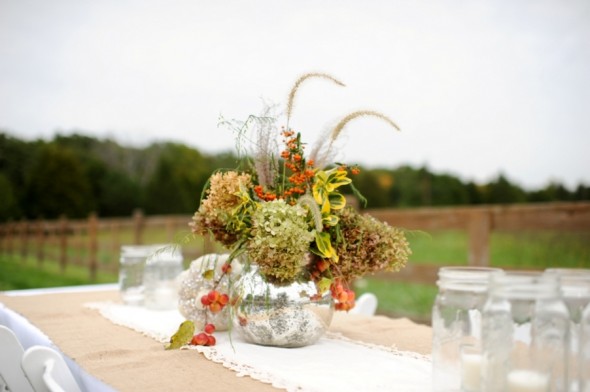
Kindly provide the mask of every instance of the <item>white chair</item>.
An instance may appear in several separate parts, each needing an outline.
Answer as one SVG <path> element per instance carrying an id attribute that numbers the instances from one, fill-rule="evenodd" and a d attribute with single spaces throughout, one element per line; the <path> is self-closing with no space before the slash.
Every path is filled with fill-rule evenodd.
<path id="1" fill-rule="evenodd" d="M 33 392 L 33 388 L 26 377 L 21 367 L 21 360 L 24 353 L 24 349 L 16 336 L 12 330 L 0 324 L 0 377 L 4 382 L 9 391 L 15 391 Z"/>
<path id="2" fill-rule="evenodd" d="M 30 382 L 36 392 L 81 392 L 80 388 L 73 376 L 64 359 L 60 353 L 51 348 L 43 346 L 34 346 L 26 350 L 22 358 L 21 366 Z"/>
<path id="3" fill-rule="evenodd" d="M 350 313 L 371 316 L 375 314 L 378 304 L 378 300 L 375 294 L 371 293 L 365 293 L 360 295 L 355 302 L 354 308 L 350 310 Z"/>

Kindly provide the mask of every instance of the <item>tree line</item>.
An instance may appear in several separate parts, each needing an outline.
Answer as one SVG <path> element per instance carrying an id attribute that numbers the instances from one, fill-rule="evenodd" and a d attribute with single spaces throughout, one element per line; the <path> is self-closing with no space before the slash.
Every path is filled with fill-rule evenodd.
<path id="1" fill-rule="evenodd" d="M 68 135 L 57 135 L 51 140 L 24 141 L 0 131 L 0 221 L 43 218 L 50 219 L 65 215 L 71 218 L 82 218 L 95 211 L 99 216 L 128 216 L 138 207 L 148 214 L 177 214 L 192 213 L 198 208 L 201 192 L 210 174 L 218 168 L 235 168 L 238 159 L 232 152 L 206 154 L 182 144 L 166 142 L 152 144 L 144 148 L 123 147 L 111 139 L 102 140 L 78 134 Z M 364 169 L 354 179 L 357 188 L 369 201 L 368 208 L 433 206 L 590 200 L 590 187 L 582 184 L 572 191 L 556 181 L 536 190 L 526 190 L 511 182 L 502 174 L 486 184 L 464 182 L 453 175 L 433 172 L 426 167 L 401 166 L 396 168 Z"/>

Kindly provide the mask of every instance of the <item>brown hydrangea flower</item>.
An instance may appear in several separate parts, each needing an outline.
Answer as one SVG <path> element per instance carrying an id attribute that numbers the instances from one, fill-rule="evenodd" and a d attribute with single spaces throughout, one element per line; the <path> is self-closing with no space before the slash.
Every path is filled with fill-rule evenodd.
<path id="1" fill-rule="evenodd" d="M 210 179 L 210 186 L 207 191 L 207 198 L 203 200 L 198 210 L 194 215 L 190 225 L 193 233 L 200 235 L 212 233 L 215 239 L 228 247 L 237 241 L 239 233 L 227 227 L 232 215 L 232 210 L 240 204 L 241 200 L 238 194 L 241 189 L 251 188 L 251 178 L 250 174 L 240 173 L 233 171 L 227 172 L 218 172 L 212 175 Z"/>

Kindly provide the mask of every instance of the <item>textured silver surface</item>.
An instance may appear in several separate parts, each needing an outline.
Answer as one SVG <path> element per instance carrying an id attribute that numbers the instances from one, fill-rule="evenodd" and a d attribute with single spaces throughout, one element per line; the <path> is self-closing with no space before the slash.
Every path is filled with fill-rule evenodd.
<path id="1" fill-rule="evenodd" d="M 185 318 L 194 322 L 197 330 L 202 330 L 206 322 L 214 324 L 217 330 L 221 331 L 229 329 L 231 321 L 229 311 L 229 306 L 225 307 L 222 311 L 216 314 L 207 311 L 201 303 L 201 297 L 214 288 L 214 283 L 221 275 L 221 267 L 227 259 L 228 255 L 209 254 L 201 257 L 193 261 L 188 269 L 182 273 L 180 277 L 179 300 L 178 307 L 180 312 Z M 230 288 L 227 279 L 224 279 L 217 285 L 216 290 L 220 292 L 229 294 Z M 232 271 L 231 278 L 235 280 L 242 269 L 236 259 L 232 263 Z M 202 274 L 209 270 L 214 270 L 214 279 L 205 279 Z"/>
<path id="2" fill-rule="evenodd" d="M 331 322 L 334 309 L 332 299 L 328 290 L 321 298 L 313 300 L 310 298 L 318 293 L 313 282 L 294 283 L 286 286 L 276 285 L 264 281 L 254 268 L 244 273 L 236 285 L 236 290 L 241 296 L 241 300 L 235 308 L 233 316 L 234 328 L 247 342 L 262 345 L 284 347 L 301 347 L 315 343 L 327 330 Z"/>

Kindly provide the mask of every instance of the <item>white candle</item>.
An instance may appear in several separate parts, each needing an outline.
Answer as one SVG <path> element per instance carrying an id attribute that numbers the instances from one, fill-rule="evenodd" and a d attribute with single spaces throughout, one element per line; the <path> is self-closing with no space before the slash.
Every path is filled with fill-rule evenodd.
<path id="1" fill-rule="evenodd" d="M 508 388 L 508 392 L 545 392 L 548 390 L 549 380 L 548 376 L 535 371 L 523 370 L 514 370 L 509 373 L 507 378 Z"/>
<path id="2" fill-rule="evenodd" d="M 472 353 L 462 353 L 461 358 L 461 365 L 462 387 L 462 391 L 476 392 L 480 390 L 480 378 L 481 366 L 482 358 L 480 354 Z"/>
<path id="3" fill-rule="evenodd" d="M 177 306 L 178 296 L 177 292 L 173 288 L 165 286 L 160 286 L 155 289 L 153 293 L 146 301 L 146 307 L 150 309 L 159 310 L 166 310 L 173 309 Z"/>

